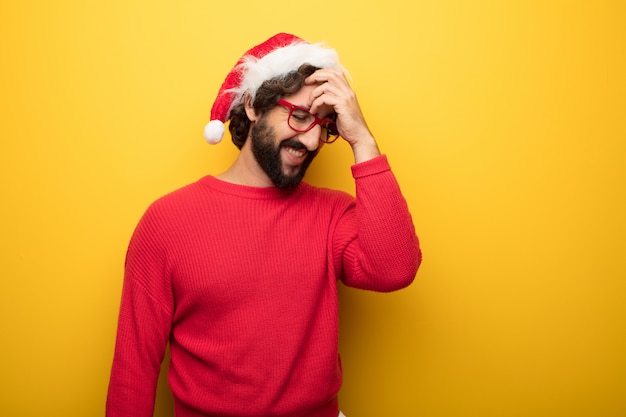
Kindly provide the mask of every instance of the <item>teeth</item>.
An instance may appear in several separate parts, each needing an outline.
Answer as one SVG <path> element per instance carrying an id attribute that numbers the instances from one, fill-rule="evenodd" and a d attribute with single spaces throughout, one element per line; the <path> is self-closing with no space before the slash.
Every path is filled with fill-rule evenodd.
<path id="1" fill-rule="evenodd" d="M 286 148 L 286 149 L 288 153 L 297 157 L 301 157 L 305 155 L 305 150 L 300 149 L 296 149 L 289 147 Z"/>

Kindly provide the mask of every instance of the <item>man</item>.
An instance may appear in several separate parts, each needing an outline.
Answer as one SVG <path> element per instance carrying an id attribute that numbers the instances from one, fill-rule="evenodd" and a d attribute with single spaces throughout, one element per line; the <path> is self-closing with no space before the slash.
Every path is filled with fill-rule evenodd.
<path id="1" fill-rule="evenodd" d="M 411 284 L 422 258 L 411 217 L 385 156 L 381 155 L 333 50 L 322 45 L 308 43 L 292 35 L 279 34 L 248 51 L 228 75 L 213 106 L 205 136 L 211 144 L 220 141 L 227 120 L 233 141 L 242 150 L 232 165 L 223 174 L 203 178 L 154 202 L 142 217 L 129 244 L 116 345 L 107 402 L 107 417 L 152 416 L 159 368 L 169 341 L 171 354 L 168 378 L 173 393 L 177 417 L 223 416 L 338 417 L 337 396 L 342 380 L 338 348 L 338 279 L 348 286 L 376 291 L 394 291 Z M 323 145 L 340 137 L 352 147 L 355 161 L 351 171 L 356 182 L 356 199 L 346 193 L 315 187 L 301 181 L 309 164 Z"/>

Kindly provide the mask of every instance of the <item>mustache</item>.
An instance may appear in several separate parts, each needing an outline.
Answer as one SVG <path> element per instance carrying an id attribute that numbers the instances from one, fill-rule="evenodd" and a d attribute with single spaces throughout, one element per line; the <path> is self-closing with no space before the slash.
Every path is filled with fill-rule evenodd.
<path id="1" fill-rule="evenodd" d="M 299 149 L 305 150 L 309 152 L 305 146 L 299 141 L 297 139 L 291 138 L 292 139 L 287 139 L 281 142 L 280 144 L 281 148 L 282 146 L 286 146 L 291 147 L 295 149 Z"/>

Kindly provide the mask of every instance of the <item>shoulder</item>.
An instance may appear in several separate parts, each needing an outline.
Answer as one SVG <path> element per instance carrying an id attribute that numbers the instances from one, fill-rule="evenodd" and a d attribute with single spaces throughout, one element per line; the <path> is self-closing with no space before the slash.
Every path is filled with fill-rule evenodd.
<path id="1" fill-rule="evenodd" d="M 201 209 L 199 206 L 211 200 L 207 196 L 207 190 L 202 185 L 202 179 L 197 181 L 183 186 L 167 193 L 158 198 L 148 205 L 143 214 L 141 220 L 142 223 L 148 223 L 165 224 L 175 219 L 180 219 L 189 215 L 189 214 Z"/>
<path id="2" fill-rule="evenodd" d="M 185 205 L 197 199 L 202 189 L 199 181 L 186 185 L 165 194 L 153 201 L 148 207 L 148 211 L 152 211 L 165 210 Z"/>
<path id="3" fill-rule="evenodd" d="M 355 198 L 350 194 L 341 190 L 315 186 L 305 182 L 300 184 L 299 191 L 300 198 L 310 205 L 322 205 L 328 207 L 337 207 L 344 208 L 354 204 Z"/>
<path id="4" fill-rule="evenodd" d="M 299 187 L 299 191 L 307 196 L 321 196 L 333 199 L 348 199 L 353 198 L 350 194 L 344 191 L 340 190 L 317 186 L 311 184 L 303 181 Z"/>

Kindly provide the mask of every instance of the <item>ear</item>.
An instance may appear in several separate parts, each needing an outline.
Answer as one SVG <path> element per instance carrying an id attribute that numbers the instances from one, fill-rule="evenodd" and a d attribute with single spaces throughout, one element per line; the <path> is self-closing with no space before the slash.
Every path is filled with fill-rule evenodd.
<path id="1" fill-rule="evenodd" d="M 250 94 L 246 93 L 244 97 L 244 106 L 246 114 L 248 118 L 251 122 L 255 122 L 258 118 L 258 116 L 252 105 L 252 98 Z"/>

